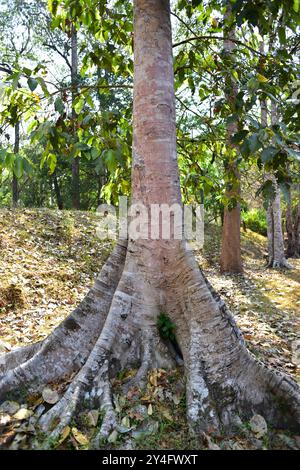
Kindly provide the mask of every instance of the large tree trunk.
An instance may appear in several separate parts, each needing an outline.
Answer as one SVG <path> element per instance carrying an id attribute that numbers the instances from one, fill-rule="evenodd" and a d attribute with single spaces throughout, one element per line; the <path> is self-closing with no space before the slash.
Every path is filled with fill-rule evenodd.
<path id="1" fill-rule="evenodd" d="M 238 147 L 231 142 L 232 136 L 237 133 L 238 129 L 237 121 L 227 125 L 227 145 L 228 159 L 229 163 L 224 167 L 230 182 L 227 185 L 226 194 L 226 199 L 230 202 L 224 209 L 224 215 L 222 231 L 222 238 L 220 264 L 221 272 L 236 273 L 241 273 L 243 270 L 241 254 L 240 226 L 241 224 L 241 209 L 238 199 L 240 195 L 240 177 L 237 162 L 237 157 Z M 236 81 L 232 79 L 231 74 L 226 81 L 225 88 L 225 96 L 233 111 L 235 104 L 236 98 L 238 91 Z M 229 40 L 224 41 L 224 50 L 229 55 L 234 54 L 235 44 L 231 39 L 235 38 L 235 32 L 232 28 L 226 35 L 230 38 Z M 225 15 L 225 19 L 230 18 L 231 11 L 231 7 L 228 7 Z M 232 208 L 230 204 L 231 201 L 235 201 Z"/>
<path id="2" fill-rule="evenodd" d="M 77 309 L 44 342 L 0 356 L 0 401 L 19 392 L 19 388 L 38 391 L 49 382 L 61 380 L 75 372 L 75 376 L 60 401 L 41 417 L 40 424 L 43 430 L 51 432 L 51 437 L 57 437 L 82 406 L 103 407 L 104 417 L 101 428 L 93 442 L 96 447 L 100 437 L 107 436 L 110 431 L 119 424 L 113 405 L 110 378 L 123 369 L 139 367 L 128 386 L 136 384 L 141 387 L 146 383 L 148 370 L 159 367 L 173 367 L 177 358 L 161 340 L 156 326 L 159 313 L 165 311 L 176 325 L 176 336 L 183 357 L 186 380 L 188 422 L 195 431 L 207 430 L 219 432 L 223 429 L 231 429 L 256 412 L 262 413 L 272 425 L 296 427 L 300 419 L 300 403 L 299 388 L 291 378 L 272 371 L 259 362 L 247 351 L 241 335 L 227 307 L 214 291 L 197 265 L 192 252 L 186 248 L 185 242 L 172 237 L 167 240 L 160 235 L 154 239 L 129 237 L 128 246 L 125 240 L 120 239 L 93 287 Z M 134 7 L 134 71 L 134 126 L 132 175 L 133 201 L 149 208 L 151 204 L 181 204 L 176 148 L 175 110 L 171 30 L 169 4 L 168 0 L 135 0 Z M 141 205 L 135 207 L 139 212 Z M 141 222 L 141 231 L 145 228 Z"/>
<path id="3" fill-rule="evenodd" d="M 78 55 L 77 32 L 75 27 L 72 23 L 71 38 L 71 74 L 72 96 L 72 106 L 78 91 Z M 80 164 L 78 156 L 72 159 L 72 180 L 71 184 L 72 200 L 72 208 L 78 210 L 80 209 Z M 73 134 L 75 139 L 77 127 L 77 116 L 76 112 L 74 108 L 72 108 L 72 118 Z"/>
<path id="4" fill-rule="evenodd" d="M 17 207 L 18 202 L 19 198 L 19 186 L 17 177 L 13 173 L 12 182 L 12 203 L 13 207 Z M 15 131 L 14 149 L 14 153 L 16 156 L 19 152 L 20 148 L 20 124 L 18 120 L 15 125 L 14 131 Z"/>

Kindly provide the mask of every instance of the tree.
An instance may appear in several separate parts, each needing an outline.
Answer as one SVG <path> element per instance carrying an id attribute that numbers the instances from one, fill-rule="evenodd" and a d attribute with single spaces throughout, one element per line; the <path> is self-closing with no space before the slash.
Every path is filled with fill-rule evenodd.
<path id="1" fill-rule="evenodd" d="M 225 170 L 229 178 L 229 182 L 227 183 L 226 196 L 227 204 L 224 209 L 224 215 L 222 231 L 222 242 L 220 264 L 221 272 L 235 273 L 239 273 L 243 272 L 241 253 L 240 228 L 241 220 L 241 211 L 239 199 L 240 195 L 240 179 L 237 161 L 238 146 L 231 143 L 231 139 L 238 131 L 238 124 L 236 120 L 227 124 L 227 140 L 228 158 Z M 226 99 L 234 114 L 238 91 L 236 81 L 231 77 L 230 68 L 228 73 L 229 77 L 226 81 L 226 92 L 225 90 Z M 235 49 L 235 43 L 231 40 L 235 40 L 235 31 L 231 25 L 229 32 L 225 35 L 229 38 L 224 43 L 224 50 L 226 55 L 233 57 Z M 231 8 L 228 7 L 225 16 L 225 20 L 231 20 Z"/>
<path id="2" fill-rule="evenodd" d="M 74 103 L 76 96 L 78 92 L 77 88 L 78 76 L 78 54 L 77 35 L 77 31 L 73 22 L 71 28 L 71 74 L 72 96 L 72 118 L 73 132 L 75 136 L 76 134 L 77 114 L 74 108 Z M 80 184 L 79 161 L 79 157 L 75 156 L 72 161 L 72 207 L 75 209 L 80 209 Z"/>
<path id="3" fill-rule="evenodd" d="M 16 207 L 18 203 L 19 195 L 19 189 L 18 180 L 15 174 L 16 173 L 13 173 L 12 184 L 12 199 L 13 207 Z M 14 153 L 16 156 L 19 152 L 20 148 L 20 124 L 18 120 L 15 125 L 14 132 L 15 139 L 14 142 Z"/>
<path id="4" fill-rule="evenodd" d="M 293 189 L 292 184 L 287 184 L 287 192 L 286 199 L 287 197 L 286 212 L 286 222 L 287 242 L 286 253 L 288 258 L 296 258 L 300 257 L 299 232 L 300 234 L 300 204 L 299 200 L 295 207 L 293 207 L 293 203 L 292 192 Z M 297 184 L 296 190 L 299 194 L 299 185 Z M 288 172 L 291 176 L 290 166 L 288 166 Z"/>
<path id="5" fill-rule="evenodd" d="M 271 200 L 268 204 L 267 215 L 268 250 L 269 259 L 268 266 L 274 268 L 291 268 L 291 266 L 286 259 L 282 226 L 281 198 L 279 185 L 275 175 L 273 174 L 271 178 L 273 185 L 274 194 Z M 275 103 L 272 102 L 271 107 L 271 120 L 273 125 L 277 125 L 277 112 Z"/>
<path id="6" fill-rule="evenodd" d="M 1 360 L 0 400 L 21 390 L 38 390 L 46 384 L 76 373 L 61 400 L 41 417 L 40 424 L 43 430 L 52 430 L 51 437 L 59 435 L 83 403 L 93 406 L 102 406 L 105 414 L 99 435 L 105 436 L 118 424 L 113 405 L 109 378 L 119 370 L 139 365 L 138 371 L 128 386 L 145 383 L 149 369 L 174 366 L 174 359 L 159 335 L 156 324 L 159 313 L 165 311 L 176 325 L 176 336 L 185 365 L 188 421 L 195 430 L 219 431 L 224 428 L 230 430 L 257 411 L 275 426 L 298 426 L 300 418 L 300 401 L 299 388 L 289 377 L 276 373 L 257 361 L 247 350 L 241 335 L 227 307 L 209 284 L 184 241 L 175 239 L 166 240 L 160 235 L 157 239 L 139 238 L 120 239 L 92 288 L 82 302 L 66 320 L 43 342 L 6 354 Z M 134 103 L 132 183 L 133 203 L 142 203 L 149 209 L 151 204 L 180 204 L 181 200 L 176 152 L 176 134 L 170 13 L 168 0 L 134 0 Z"/>

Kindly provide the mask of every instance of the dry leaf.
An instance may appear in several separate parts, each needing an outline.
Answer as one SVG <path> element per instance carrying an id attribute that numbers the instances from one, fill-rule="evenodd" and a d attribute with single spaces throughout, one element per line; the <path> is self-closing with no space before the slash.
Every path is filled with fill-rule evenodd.
<path id="1" fill-rule="evenodd" d="M 88 445 L 89 441 L 88 438 L 75 427 L 72 428 L 72 433 L 75 439 L 79 444 L 83 446 Z"/>
<path id="2" fill-rule="evenodd" d="M 63 431 L 58 442 L 58 445 L 62 444 L 69 435 L 71 430 L 69 426 L 66 426 Z"/>
<path id="3" fill-rule="evenodd" d="M 117 440 L 118 436 L 118 433 L 115 429 L 109 436 L 107 440 L 108 440 L 109 443 L 115 443 Z"/>
<path id="4" fill-rule="evenodd" d="M 128 417 L 126 416 L 122 419 L 121 423 L 122 425 L 128 428 L 130 428 L 130 421 Z"/>
<path id="5" fill-rule="evenodd" d="M 54 404 L 58 402 L 59 400 L 60 399 L 58 394 L 57 391 L 53 390 L 48 387 L 47 387 L 43 390 L 42 395 L 42 396 L 45 402 L 49 404 Z"/>
<path id="6" fill-rule="evenodd" d="M 17 413 L 14 414 L 13 417 L 16 420 L 23 420 L 27 419 L 31 416 L 33 415 L 33 411 L 30 410 L 25 408 L 22 408 L 18 410 Z"/>
<path id="7" fill-rule="evenodd" d="M 97 425 L 98 420 L 99 416 L 99 411 L 97 410 L 90 410 L 87 415 L 88 425 L 90 427 L 96 427 Z"/>
<path id="8" fill-rule="evenodd" d="M 11 416 L 9 414 L 5 413 L 0 413 L 0 426 L 6 426 L 11 420 Z"/>

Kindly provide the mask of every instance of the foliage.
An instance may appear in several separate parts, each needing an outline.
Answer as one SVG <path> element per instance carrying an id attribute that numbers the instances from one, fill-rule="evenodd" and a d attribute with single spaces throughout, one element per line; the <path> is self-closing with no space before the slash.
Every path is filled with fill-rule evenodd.
<path id="1" fill-rule="evenodd" d="M 264 211 L 260 209 L 251 209 L 248 211 L 243 211 L 242 214 L 242 219 L 246 226 L 246 227 L 255 232 L 265 236 L 267 235 L 267 230 L 266 215 L 265 211 Z"/>
<path id="2" fill-rule="evenodd" d="M 6 0 L 2 0 L 3 8 L 0 12 L 0 22 L 3 26 L 2 43 L 0 47 L 0 70 L 2 77 L 0 120 L 0 139 L 2 180 L 0 194 L 0 205 L 9 204 L 12 174 L 19 179 L 20 205 L 72 208 L 72 160 L 80 159 L 80 196 L 82 209 L 95 209 L 101 201 L 117 204 L 120 195 L 130 195 L 132 128 L 133 42 L 132 29 L 132 2 L 81 0 L 49 0 L 47 4 L 42 0 L 36 2 L 13 0 L 8 10 Z M 222 218 L 224 207 L 234 207 L 237 202 L 248 205 L 237 192 L 236 173 L 229 170 L 235 164 L 243 178 L 259 169 L 260 173 L 273 172 L 284 191 L 285 185 L 297 182 L 297 171 L 287 172 L 288 165 L 295 169 L 300 162 L 299 141 L 299 105 L 297 85 L 300 75 L 299 63 L 296 59 L 299 42 L 299 4 L 293 1 L 254 2 L 238 0 L 234 2 L 215 0 L 211 2 L 179 0 L 172 7 L 174 31 L 174 67 L 176 96 L 178 157 L 183 198 L 186 203 L 204 203 L 208 220 Z M 74 29 L 78 39 L 78 71 L 74 86 L 71 75 L 71 42 Z M 261 123 L 260 108 L 264 101 L 271 110 L 271 103 L 276 104 L 278 119 L 276 123 Z M 13 158 L 13 126 L 21 122 L 21 151 Z M 226 54 L 224 39 L 235 29 L 234 54 Z M 265 181 L 257 194 L 268 200 L 272 194 L 272 187 Z M 23 31 L 23 36 L 10 49 L 10 31 Z M 236 131 L 228 137 L 228 127 L 236 124 Z M 231 84 L 236 87 L 236 97 L 231 96 Z M 224 13 L 230 5 L 231 13 L 225 17 Z M 230 186 L 231 194 L 225 191 Z"/>
<path id="3" fill-rule="evenodd" d="M 157 327 L 160 334 L 162 338 L 167 339 L 171 340 L 169 341 L 174 341 L 175 339 L 175 333 L 176 327 L 167 314 L 163 312 L 161 312 L 157 320 Z"/>

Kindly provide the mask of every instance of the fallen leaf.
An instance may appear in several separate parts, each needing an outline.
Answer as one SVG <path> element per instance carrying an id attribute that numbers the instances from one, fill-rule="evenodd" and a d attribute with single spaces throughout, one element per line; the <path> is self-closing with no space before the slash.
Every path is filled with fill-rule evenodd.
<path id="1" fill-rule="evenodd" d="M 17 413 L 14 414 L 13 417 L 16 420 L 23 420 L 27 419 L 31 416 L 33 415 L 33 411 L 30 410 L 25 408 L 22 408 L 18 410 Z"/>
<path id="2" fill-rule="evenodd" d="M 58 442 L 58 445 L 62 444 L 69 435 L 71 431 L 71 428 L 68 426 L 66 426 L 63 431 Z"/>
<path id="3" fill-rule="evenodd" d="M 73 427 L 71 431 L 75 439 L 80 445 L 84 446 L 88 444 L 89 442 L 88 438 L 75 427 Z"/>
<path id="4" fill-rule="evenodd" d="M 42 392 L 42 396 L 45 402 L 49 404 L 54 404 L 58 402 L 60 398 L 57 392 L 58 391 L 53 390 L 48 387 L 46 387 Z"/>
<path id="5" fill-rule="evenodd" d="M 268 430 L 266 421 L 265 420 L 262 416 L 257 414 L 252 417 L 249 423 L 251 431 L 256 435 L 257 438 L 262 437 L 266 434 Z"/>
<path id="6" fill-rule="evenodd" d="M 115 443 L 117 441 L 118 435 L 118 433 L 115 429 L 109 436 L 107 440 L 108 440 L 109 443 Z"/>
<path id="7" fill-rule="evenodd" d="M 127 428 L 130 428 L 130 421 L 128 417 L 126 416 L 122 419 L 121 424 Z"/>
<path id="8" fill-rule="evenodd" d="M 99 411 L 95 409 L 96 410 L 90 410 L 87 415 L 88 426 L 91 427 L 96 427 L 98 422 L 99 416 Z"/>
<path id="9" fill-rule="evenodd" d="M 5 413 L 0 413 L 0 426 L 6 426 L 11 420 L 11 416 L 9 414 Z"/>
<path id="10" fill-rule="evenodd" d="M 18 402 L 12 401 L 7 400 L 0 405 L 0 412 L 7 413 L 11 415 L 15 414 L 20 408 L 20 406 Z"/>

